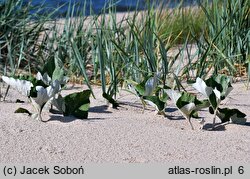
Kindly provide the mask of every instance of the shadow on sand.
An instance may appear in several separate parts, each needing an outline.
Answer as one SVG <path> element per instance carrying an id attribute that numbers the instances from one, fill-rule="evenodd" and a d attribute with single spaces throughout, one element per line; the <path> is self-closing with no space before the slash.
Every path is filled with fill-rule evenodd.
<path id="1" fill-rule="evenodd" d="M 91 122 L 103 120 L 106 118 L 96 118 L 80 119 L 73 116 L 63 116 L 63 115 L 60 111 L 53 109 L 50 110 L 50 112 L 54 115 L 50 115 L 50 119 L 47 121 L 45 122 L 58 121 L 64 123 L 68 123 L 72 122 L 76 120 L 89 121 L 87 122 L 91 121 Z M 108 110 L 108 106 L 104 105 L 99 106 L 92 107 L 89 109 L 89 113 L 93 113 L 108 114 L 113 112 L 109 111 Z"/>

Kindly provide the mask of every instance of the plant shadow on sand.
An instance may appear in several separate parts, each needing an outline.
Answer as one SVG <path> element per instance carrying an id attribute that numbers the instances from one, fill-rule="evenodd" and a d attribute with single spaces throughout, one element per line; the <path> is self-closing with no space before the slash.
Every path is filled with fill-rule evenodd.
<path id="1" fill-rule="evenodd" d="M 62 123 L 69 123 L 73 122 L 77 120 L 80 120 L 84 122 L 92 122 L 104 120 L 106 118 L 96 118 L 80 119 L 73 116 L 67 116 L 59 115 L 61 116 L 57 115 L 51 115 L 49 120 L 45 122 L 47 122 L 58 121 Z"/>
<path id="2" fill-rule="evenodd" d="M 216 123 L 214 128 L 212 130 L 213 124 L 211 123 L 206 123 L 203 127 L 202 129 L 206 131 L 225 131 L 226 130 L 225 125 L 223 125 L 220 123 Z"/>
<path id="3" fill-rule="evenodd" d="M 212 123 L 208 123 L 203 126 L 203 130 L 210 131 L 225 131 L 226 129 L 226 127 L 225 126 L 230 124 L 232 123 L 228 123 L 224 124 L 218 123 L 216 123 L 214 129 L 212 129 L 212 125 L 213 127 Z M 233 125 L 245 126 L 250 127 L 250 122 L 246 122 L 246 124 L 242 125 L 244 124 L 231 124 Z"/>
<path id="4" fill-rule="evenodd" d="M 90 108 L 89 111 L 89 112 L 96 113 L 112 113 L 112 112 L 107 110 L 110 108 L 106 105 L 101 105 L 99 106 L 95 106 Z"/>
<path id="5" fill-rule="evenodd" d="M 47 121 L 46 122 L 54 121 L 58 121 L 64 123 L 68 123 L 72 122 L 76 120 L 89 121 L 97 121 L 106 119 L 104 118 L 96 118 L 80 119 L 73 116 L 63 116 L 61 112 L 57 110 L 52 109 L 52 110 L 49 111 L 54 115 L 50 115 L 50 119 Z M 99 106 L 92 107 L 89 109 L 89 113 L 100 113 L 104 114 L 104 113 L 108 114 L 113 112 L 109 111 L 108 110 L 108 106 L 106 105 L 101 105 Z"/>
<path id="6" fill-rule="evenodd" d="M 165 109 L 166 114 L 165 117 L 170 120 L 185 120 L 185 118 L 181 115 L 172 114 L 174 115 L 170 114 L 169 116 L 169 113 L 173 113 L 177 111 L 178 111 L 178 109 L 174 107 L 169 107 Z"/>

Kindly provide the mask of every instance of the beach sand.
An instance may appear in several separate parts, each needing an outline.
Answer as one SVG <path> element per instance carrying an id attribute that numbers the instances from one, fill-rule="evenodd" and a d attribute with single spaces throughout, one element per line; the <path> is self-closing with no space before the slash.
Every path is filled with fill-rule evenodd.
<path id="1" fill-rule="evenodd" d="M 21 106 L 32 111 L 32 107 L 28 100 L 13 89 L 10 90 L 5 102 L 0 102 L 0 161 L 3 163 L 153 163 L 198 164 L 202 163 L 207 164 L 238 164 L 250 163 L 250 100 L 250 92 L 242 82 L 233 84 L 234 89 L 226 100 L 224 101 L 222 106 L 235 107 L 247 114 L 247 125 L 241 125 L 229 124 L 218 127 L 215 131 L 201 130 L 199 122 L 192 119 L 195 130 L 191 130 L 189 124 L 182 118 L 180 113 L 174 106 L 172 102 L 168 101 L 167 112 L 167 117 L 156 115 L 153 109 L 149 107 L 142 114 L 142 106 L 136 97 L 125 91 L 121 91 L 118 97 L 118 101 L 122 104 L 118 109 L 107 108 L 105 100 L 101 96 L 101 87 L 94 87 L 94 91 L 96 95 L 96 99 L 91 98 L 91 106 L 88 120 L 81 120 L 71 117 L 64 117 L 59 114 L 54 114 L 44 111 L 43 115 L 43 119 L 49 121 L 43 122 L 34 120 L 25 114 L 15 114 L 14 111 Z M 200 115 L 204 117 L 206 121 L 204 128 L 211 126 L 212 120 L 212 116 L 206 111 L 202 111 Z M 71 89 L 69 85 L 69 89 L 65 90 L 63 95 L 87 88 L 83 86 L 77 86 Z M 15 103 L 16 99 L 25 100 L 24 104 Z"/>

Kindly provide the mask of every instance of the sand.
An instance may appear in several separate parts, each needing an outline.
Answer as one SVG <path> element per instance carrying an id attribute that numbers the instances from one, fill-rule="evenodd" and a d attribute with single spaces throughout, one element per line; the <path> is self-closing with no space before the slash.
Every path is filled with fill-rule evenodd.
<path id="1" fill-rule="evenodd" d="M 0 101 L 0 161 L 3 163 L 106 163 L 162 163 L 197 164 L 202 163 L 211 164 L 232 163 L 237 164 L 250 163 L 250 99 L 250 91 L 247 90 L 244 83 L 234 83 L 234 88 L 227 100 L 225 100 L 223 104 L 229 107 L 236 107 L 248 115 L 247 125 L 241 125 L 229 124 L 218 127 L 215 131 L 201 130 L 198 122 L 193 119 L 195 130 L 192 130 L 188 124 L 181 116 L 179 112 L 170 101 L 168 102 L 167 113 L 167 117 L 156 115 L 153 109 L 149 107 L 142 114 L 142 107 L 137 98 L 129 93 L 121 90 L 117 100 L 123 104 L 117 109 L 113 109 L 106 106 L 106 102 L 101 96 L 101 87 L 94 87 L 94 91 L 96 95 L 96 99 L 91 98 L 91 106 L 88 120 L 80 120 L 73 117 L 64 117 L 59 114 L 53 114 L 45 111 L 42 118 L 49 121 L 43 122 L 34 120 L 25 114 L 15 114 L 14 111 L 21 106 L 32 111 L 32 106 L 27 99 L 13 89 L 10 90 L 5 102 Z M 201 116 L 205 117 L 206 122 L 204 128 L 206 129 L 211 126 L 212 116 L 206 111 L 202 111 Z M 77 86 L 72 89 L 69 85 L 69 89 L 65 90 L 63 94 L 86 89 L 84 86 Z M 20 99 L 26 101 L 23 104 L 15 103 L 16 99 Z"/>

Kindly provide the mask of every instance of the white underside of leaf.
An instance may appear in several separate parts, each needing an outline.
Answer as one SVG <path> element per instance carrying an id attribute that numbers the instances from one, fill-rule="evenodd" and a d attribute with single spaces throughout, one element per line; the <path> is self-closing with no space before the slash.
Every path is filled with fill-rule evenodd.
<path id="1" fill-rule="evenodd" d="M 56 94 L 60 91 L 60 85 L 58 81 L 56 79 L 49 87 L 45 88 L 42 86 L 36 86 L 37 93 L 37 97 L 36 98 L 32 98 L 31 96 L 31 101 L 36 110 L 38 114 L 39 118 L 41 118 L 41 115 L 42 107 L 44 107 L 47 103 L 51 105 L 50 100 L 52 100 Z"/>
<path id="2" fill-rule="evenodd" d="M 207 97 L 210 96 L 206 93 L 210 93 L 210 89 L 207 89 L 207 85 L 206 84 L 202 79 L 198 77 L 196 80 L 196 82 L 192 85 L 196 90 L 202 94 Z"/>
<path id="3" fill-rule="evenodd" d="M 158 111 L 159 111 L 159 109 L 157 105 L 151 101 L 149 100 L 143 99 L 147 104 L 153 107 Z"/>
<path id="4" fill-rule="evenodd" d="M 186 115 L 186 116 L 190 116 L 190 114 L 191 114 L 194 109 L 195 111 L 195 104 L 194 103 L 190 103 L 186 105 L 181 108 L 180 111 Z"/>
<path id="5" fill-rule="evenodd" d="M 217 90 L 216 86 L 215 89 L 213 91 L 215 94 L 218 100 L 219 99 L 220 101 L 221 96 L 221 92 L 218 90 Z"/>
<path id="6" fill-rule="evenodd" d="M 143 95 L 147 96 L 151 96 L 152 95 L 154 90 L 155 90 L 156 87 L 158 82 L 157 77 L 157 75 L 154 75 L 154 77 L 149 78 L 146 83 L 145 86 L 145 94 Z"/>
<path id="7" fill-rule="evenodd" d="M 40 72 L 38 72 L 36 76 L 37 81 L 38 80 L 42 80 L 46 85 L 49 85 L 51 83 L 51 79 L 47 73 L 44 73 L 42 76 Z"/>
<path id="8" fill-rule="evenodd" d="M 52 97 L 51 104 L 56 107 L 59 111 L 64 112 L 65 112 L 66 109 L 65 104 L 63 97 L 59 94 L 57 94 L 53 99 Z"/>
<path id="9" fill-rule="evenodd" d="M 178 100 L 181 96 L 181 94 L 177 92 L 176 91 L 171 89 L 167 89 L 166 92 L 168 96 L 169 96 L 171 100 L 173 100 L 175 104 L 176 104 Z"/>
<path id="10" fill-rule="evenodd" d="M 31 88 L 33 87 L 33 85 L 30 81 L 15 79 L 11 77 L 3 76 L 2 77 L 3 81 L 9 85 L 14 88 L 22 94 L 22 95 L 29 96 Z"/>

